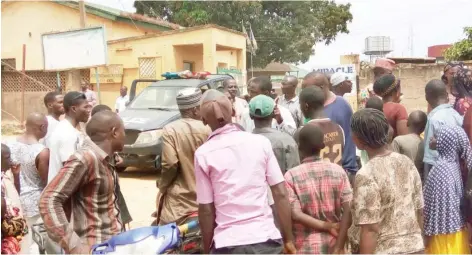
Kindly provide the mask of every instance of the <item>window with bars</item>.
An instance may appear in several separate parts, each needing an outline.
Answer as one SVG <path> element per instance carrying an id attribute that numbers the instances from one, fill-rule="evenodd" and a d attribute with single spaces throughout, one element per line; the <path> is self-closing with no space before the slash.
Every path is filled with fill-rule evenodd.
<path id="1" fill-rule="evenodd" d="M 142 78 L 147 79 L 145 78 L 151 79 L 155 79 L 157 75 L 156 74 L 156 58 L 139 58 L 139 74 L 140 78 Z"/>

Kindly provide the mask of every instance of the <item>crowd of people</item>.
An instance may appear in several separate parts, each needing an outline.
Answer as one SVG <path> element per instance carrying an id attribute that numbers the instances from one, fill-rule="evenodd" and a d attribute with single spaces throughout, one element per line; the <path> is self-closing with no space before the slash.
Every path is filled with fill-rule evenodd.
<path id="1" fill-rule="evenodd" d="M 429 111 L 412 111 L 409 115 L 402 103 L 401 81 L 394 75 L 395 62 L 378 58 L 374 70 L 374 80 L 361 94 L 364 108 L 354 112 L 342 95 L 352 91 L 352 83 L 344 73 L 326 74 L 315 72 L 307 74 L 301 83 L 301 91 L 297 96 L 298 78 L 287 75 L 282 82 L 282 96 L 274 96 L 271 80 L 267 77 L 255 77 L 248 81 L 248 96 L 244 99 L 237 96 L 237 81 L 227 79 L 218 90 L 190 88 L 180 91 L 175 100 L 182 117 L 162 129 L 162 173 L 157 183 L 158 191 L 154 225 L 181 224 L 198 219 L 201 241 L 193 251 L 220 254 L 296 254 L 370 254 L 374 253 L 397 254 L 469 254 L 471 250 L 472 196 L 472 107 L 472 71 L 459 63 L 446 64 L 443 77 L 428 82 L 425 86 L 425 96 Z M 85 86 L 82 92 L 48 93 L 44 100 L 49 114 L 32 113 L 27 117 L 25 133 L 15 141 L 2 146 L 2 253 L 36 253 L 28 228 L 42 221 L 57 253 L 89 253 L 92 245 L 103 242 L 126 230 L 125 226 L 131 219 L 119 186 L 119 179 L 114 169 L 121 159 L 116 153 L 123 149 L 125 137 L 123 122 L 116 113 L 126 108 L 126 88 L 122 88 L 114 111 L 103 105 L 97 105 L 92 91 Z"/>

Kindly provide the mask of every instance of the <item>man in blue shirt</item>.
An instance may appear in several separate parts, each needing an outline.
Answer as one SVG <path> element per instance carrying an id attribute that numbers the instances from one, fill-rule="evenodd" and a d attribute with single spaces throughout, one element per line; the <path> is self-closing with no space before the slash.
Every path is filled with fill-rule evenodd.
<path id="1" fill-rule="evenodd" d="M 441 125 L 459 126 L 462 127 L 463 121 L 463 117 L 459 115 L 449 103 L 448 94 L 444 82 L 438 79 L 434 79 L 427 83 L 425 89 L 425 97 L 432 110 L 428 115 L 428 119 L 424 135 L 424 156 L 423 160 L 424 164 L 424 179 L 425 181 L 429 172 L 436 162 L 438 155 L 437 151 L 431 150 L 429 146 L 431 137 L 433 137 L 435 131 L 437 131 Z"/>
<path id="2" fill-rule="evenodd" d="M 302 84 L 302 88 L 316 86 L 320 88 L 324 91 L 326 100 L 325 99 L 324 113 L 328 118 L 340 125 L 344 132 L 345 140 L 345 144 L 342 157 L 343 167 L 347 172 L 351 183 L 353 183 L 354 177 L 358 169 L 356 158 L 356 149 L 351 136 L 350 122 L 353 112 L 347 101 L 342 96 L 337 96 L 330 90 L 331 86 L 327 76 L 325 74 L 317 72 L 311 72 L 304 77 Z"/>

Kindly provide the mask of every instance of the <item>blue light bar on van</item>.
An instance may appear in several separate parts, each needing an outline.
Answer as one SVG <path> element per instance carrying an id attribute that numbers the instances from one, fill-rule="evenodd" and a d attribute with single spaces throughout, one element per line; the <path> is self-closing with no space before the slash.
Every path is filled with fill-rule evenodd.
<path id="1" fill-rule="evenodd" d="M 180 77 L 178 73 L 176 72 L 167 72 L 161 75 L 161 76 L 165 78 L 166 79 L 179 79 Z"/>

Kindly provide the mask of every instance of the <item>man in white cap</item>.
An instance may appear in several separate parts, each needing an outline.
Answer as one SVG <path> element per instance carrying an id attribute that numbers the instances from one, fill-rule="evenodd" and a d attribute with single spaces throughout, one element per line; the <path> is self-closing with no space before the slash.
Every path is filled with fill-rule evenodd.
<path id="1" fill-rule="evenodd" d="M 347 93 L 351 93 L 352 87 L 352 83 L 349 79 L 348 75 L 342 72 L 337 72 L 333 74 L 332 74 L 330 78 L 330 82 L 332 86 L 332 91 L 338 96 L 343 96 Z"/>
<path id="2" fill-rule="evenodd" d="M 176 98 L 177 103 L 182 118 L 166 125 L 162 131 L 162 170 L 161 177 L 157 184 L 159 189 L 157 215 L 157 224 L 162 225 L 175 222 L 179 225 L 197 216 L 198 208 L 196 197 L 196 188 L 194 168 L 194 154 L 198 147 L 206 141 L 212 129 L 202 123 L 200 115 L 200 102 L 202 95 L 201 91 L 196 88 L 190 88 L 180 91 Z"/>

